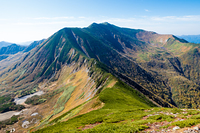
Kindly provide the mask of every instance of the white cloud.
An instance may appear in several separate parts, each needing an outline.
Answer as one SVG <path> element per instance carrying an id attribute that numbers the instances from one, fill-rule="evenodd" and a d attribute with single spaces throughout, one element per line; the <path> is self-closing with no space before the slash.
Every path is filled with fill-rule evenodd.
<path id="1" fill-rule="evenodd" d="M 145 9 L 146 12 L 151 12 L 147 9 Z"/>
<path id="2" fill-rule="evenodd" d="M 188 16 L 166 16 L 162 17 L 154 16 L 143 16 L 131 18 L 116 18 L 98 19 L 97 23 L 98 22 L 108 22 L 114 24 L 118 26 L 126 27 L 136 29 L 142 29 L 150 31 L 154 31 L 161 34 L 173 34 L 177 35 L 188 34 L 200 34 L 200 15 L 192 15 Z"/>
<path id="3" fill-rule="evenodd" d="M 6 21 L 0 20 L 0 39 L 6 41 L 17 42 L 15 41 L 21 42 L 31 40 L 36 40 L 49 37 L 51 35 L 55 32 L 62 28 L 67 27 L 85 27 L 89 26 L 93 22 L 99 23 L 106 22 L 122 27 L 137 29 L 142 29 L 150 31 L 154 31 L 158 33 L 167 34 L 173 34 L 177 35 L 186 34 L 200 34 L 200 15 L 190 15 L 186 16 L 161 16 L 163 17 L 157 16 L 135 16 L 131 18 L 112 18 L 104 16 L 90 17 L 83 16 L 77 17 L 70 16 L 58 17 L 49 17 L 27 18 L 19 18 L 18 20 L 14 20 L 10 19 Z"/>
<path id="4" fill-rule="evenodd" d="M 29 26 L 30 26 L 37 25 L 35 26 L 40 25 L 53 25 L 66 24 L 67 25 L 68 24 L 72 24 L 76 23 L 76 24 L 84 22 L 84 21 L 79 20 L 75 20 L 73 21 L 56 21 L 42 22 L 32 22 L 34 23 L 30 22 L 25 22 L 13 23 L 13 25 L 17 25 L 26 26 L 24 25 Z"/>
<path id="5" fill-rule="evenodd" d="M 151 17 L 152 20 L 157 21 L 200 21 L 200 15 L 192 15 L 188 16 L 171 16 L 157 17 Z"/>
<path id="6" fill-rule="evenodd" d="M 125 23 L 130 22 L 135 22 L 138 20 L 134 18 L 126 18 L 128 19 L 122 18 L 110 18 L 108 19 L 101 19 L 98 21 L 105 22 L 114 22 L 112 23 L 119 22 L 127 22 Z"/>
<path id="7" fill-rule="evenodd" d="M 64 17 L 43 17 L 33 18 L 29 18 L 29 19 L 42 20 L 53 20 L 66 19 L 74 19 L 74 17 L 70 16 L 72 17 L 66 17 L 68 16 Z"/>

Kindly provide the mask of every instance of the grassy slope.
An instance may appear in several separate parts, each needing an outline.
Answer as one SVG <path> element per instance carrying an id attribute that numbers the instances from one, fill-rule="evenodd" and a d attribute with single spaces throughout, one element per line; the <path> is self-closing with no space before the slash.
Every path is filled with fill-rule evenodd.
<path id="1" fill-rule="evenodd" d="M 157 117 L 151 117 L 147 120 L 142 120 L 143 117 L 150 114 L 143 110 L 150 109 L 150 106 L 145 103 L 139 95 L 134 90 L 132 93 L 128 86 L 119 81 L 115 85 L 115 86 L 111 88 L 107 88 L 99 94 L 99 100 L 105 103 L 105 105 L 103 108 L 90 112 L 86 114 L 75 117 L 65 122 L 55 124 L 55 125 L 36 131 L 39 132 L 74 132 L 78 131 L 89 132 L 134 132 L 142 130 L 149 127 L 147 123 L 152 123 L 160 121 L 167 120 L 172 121 L 176 119 L 175 117 L 161 115 Z M 175 59 L 173 54 L 180 57 L 185 52 L 191 54 L 191 50 L 195 48 L 189 44 L 180 45 L 183 43 L 174 42 L 165 47 L 169 49 L 169 51 L 157 48 L 155 49 L 155 53 L 150 57 L 157 60 L 158 60 L 162 63 L 166 63 L 168 58 L 172 58 L 170 63 L 174 65 L 173 67 L 169 66 L 164 69 L 169 69 L 171 71 L 175 71 L 171 68 L 177 67 L 177 70 L 180 69 Z M 174 122 L 171 124 L 169 124 L 164 128 L 175 125 L 183 127 L 194 125 L 200 122 L 198 115 L 181 122 Z M 180 90 L 182 88 L 179 86 L 173 85 L 172 81 L 168 82 L 176 88 L 172 88 L 173 96 L 177 95 L 178 89 Z M 165 109 L 172 113 L 174 109 Z M 189 114 L 187 114 L 180 117 L 183 118 Z M 188 105 L 186 105 L 178 104 L 183 107 Z M 155 109 L 154 113 L 159 110 Z M 87 129 L 88 125 L 91 129 Z M 181 99 L 174 99 L 179 101 Z M 195 115 L 200 113 L 194 113 Z M 180 113 L 184 111 L 179 111 Z M 197 52 L 198 48 L 195 52 Z M 134 123 L 133 121 L 134 118 Z"/>
<path id="2" fill-rule="evenodd" d="M 35 77 L 44 75 L 48 77 L 54 73 L 52 72 L 58 71 L 65 63 L 69 64 L 79 59 L 80 55 L 84 57 L 80 63 L 85 61 L 83 60 L 87 58 L 84 52 L 84 48 L 89 56 L 96 59 L 99 58 L 104 63 L 106 63 L 121 73 L 126 74 L 139 84 L 144 87 L 149 89 L 155 93 L 161 95 L 163 99 L 169 99 L 168 86 L 163 81 L 169 80 L 169 86 L 172 86 L 172 96 L 176 102 L 181 107 L 192 107 L 196 108 L 197 102 L 193 106 L 191 102 L 199 101 L 196 91 L 199 91 L 199 86 L 190 81 L 199 79 L 198 74 L 193 74 L 198 72 L 199 49 L 196 44 L 182 43 L 169 39 L 167 44 L 164 46 L 167 50 L 156 47 L 144 54 L 139 55 L 139 59 L 143 60 L 152 65 L 153 70 L 159 73 L 159 75 L 149 72 L 150 69 L 144 69 L 127 58 L 120 56 L 125 51 L 119 51 L 122 49 L 121 44 L 118 40 L 119 39 L 127 44 L 126 48 L 133 48 L 130 42 L 137 42 L 133 39 L 130 39 L 128 35 L 138 31 L 122 29 L 124 36 L 119 33 L 116 28 L 111 29 L 111 32 L 106 31 L 105 41 L 99 41 L 80 29 L 76 28 L 75 29 L 67 28 L 55 34 L 56 35 L 48 40 L 52 43 L 47 43 L 44 48 L 44 54 L 40 57 L 38 52 L 38 58 L 45 56 L 49 58 L 44 58 L 45 62 L 41 62 L 43 68 L 38 75 L 35 75 Z M 52 131 L 58 132 L 62 130 L 66 132 L 71 131 L 73 132 L 82 129 L 86 125 L 90 124 L 101 123 L 94 128 L 85 130 L 85 132 L 96 131 L 108 132 L 112 130 L 114 132 L 123 132 L 138 131 L 148 127 L 142 126 L 147 122 L 135 123 L 129 123 L 125 125 L 123 121 L 140 120 L 149 113 L 145 113 L 144 109 L 149 109 L 152 104 L 145 102 L 144 97 L 120 81 L 117 81 L 114 87 L 108 88 L 103 88 L 101 93 L 99 93 L 98 98 L 100 101 L 105 103 L 104 107 L 86 114 L 75 117 L 65 122 L 59 123 L 38 131 L 38 132 L 47 131 L 45 132 Z M 96 83 L 97 87 L 101 86 L 103 82 L 105 82 L 109 74 L 104 76 L 99 70 L 93 70 L 92 73 L 96 73 L 96 77 L 93 77 Z M 178 61 L 182 61 L 183 71 L 186 72 L 189 70 L 187 77 L 188 79 L 183 78 L 181 67 Z M 140 52 L 139 51 L 144 43 L 138 41 L 136 45 L 138 46 L 135 51 Z M 112 32 L 115 32 L 116 38 L 113 38 Z M 105 45 L 101 42 L 109 42 L 109 44 Z M 152 60 L 156 62 L 157 66 L 154 66 Z M 79 41 L 76 40 L 73 33 L 76 35 Z M 185 93 L 190 95 L 178 95 L 187 92 Z M 86 94 L 81 93 L 79 98 Z M 60 52 L 60 55 L 57 59 L 56 57 Z M 196 66 L 190 65 L 196 63 Z M 166 75 L 165 79 L 160 79 L 165 76 Z M 191 77 L 191 75 L 195 75 L 196 77 Z M 118 52 L 114 51 L 118 49 Z M 174 77 L 175 74 L 178 77 Z M 75 54 L 73 54 L 75 49 Z M 190 64 L 188 69 L 188 64 Z M 95 44 L 97 45 L 90 45 Z"/>
<path id="3" fill-rule="evenodd" d="M 139 93 L 120 81 L 119 81 L 111 88 L 107 88 L 104 90 L 99 94 L 99 100 L 105 103 L 104 107 L 100 109 L 93 111 L 90 112 L 86 114 L 80 115 L 69 120 L 65 122 L 55 124 L 55 125 L 36 131 L 39 132 L 60 132 L 61 130 L 65 132 L 74 132 L 79 130 L 78 127 L 82 127 L 88 124 L 101 123 L 103 127 L 98 128 L 94 128 L 94 130 L 99 131 L 109 131 L 110 127 L 105 125 L 108 123 L 113 124 L 113 126 L 117 126 L 118 122 L 130 119 L 138 119 L 143 118 L 144 114 L 135 115 L 139 112 L 143 112 L 144 109 L 147 109 L 154 105 L 150 102 L 147 100 L 143 100 L 146 98 L 140 94 Z M 125 131 L 132 127 L 127 126 L 124 130 Z M 101 129 L 103 128 L 104 130 Z"/>
<path id="4" fill-rule="evenodd" d="M 107 132 L 111 133 L 126 132 L 138 132 L 144 130 L 148 132 L 153 130 L 160 131 L 174 131 L 171 129 L 175 126 L 178 126 L 182 128 L 187 127 L 191 127 L 191 126 L 199 124 L 200 122 L 199 116 L 200 112 L 199 110 L 192 110 L 171 108 L 154 108 L 153 104 L 149 102 L 144 101 L 148 101 L 136 91 L 131 88 L 119 80 L 112 88 L 107 88 L 102 91 L 99 95 L 98 99 L 105 104 L 103 108 L 86 113 L 70 119 L 64 122 L 59 122 L 52 126 L 47 127 L 36 131 L 36 133 L 57 132 L 86 132 L 84 133 L 93 132 L 100 132 L 104 133 Z M 155 125 L 159 126 L 157 128 L 153 127 Z M 72 110 L 67 113 L 74 112 Z M 76 107 L 79 108 L 80 106 Z"/>

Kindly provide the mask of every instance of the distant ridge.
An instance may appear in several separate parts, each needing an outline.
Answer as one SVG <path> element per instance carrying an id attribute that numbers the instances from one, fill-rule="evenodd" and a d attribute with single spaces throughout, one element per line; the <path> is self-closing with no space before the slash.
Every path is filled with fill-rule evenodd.
<path id="1" fill-rule="evenodd" d="M 26 47 L 25 46 L 21 46 L 16 44 L 13 44 L 9 45 L 10 46 L 0 48 L 0 55 L 7 54 L 14 54 L 20 51 L 23 51 Z"/>
<path id="2" fill-rule="evenodd" d="M 31 50 L 46 40 L 44 39 L 41 40 L 32 42 L 24 51 L 25 52 L 27 52 Z"/>
<path id="3" fill-rule="evenodd" d="M 186 40 L 191 43 L 200 43 L 200 35 L 180 35 L 182 36 L 178 36 L 178 37 Z"/>
<path id="4" fill-rule="evenodd" d="M 4 45 L 6 46 L 0 47 L 0 61 L 9 57 L 9 55 L 12 55 L 17 53 L 20 52 L 20 51 L 26 53 L 24 52 L 28 52 L 30 51 L 37 46 L 43 42 L 44 42 L 45 39 L 43 39 L 41 40 L 32 42 L 29 46 L 24 46 L 16 44 L 11 44 L 6 42 L 2 42 L 3 46 Z M 9 44 L 11 45 L 8 45 Z"/>
<path id="5" fill-rule="evenodd" d="M 9 46 L 9 45 L 13 44 L 13 43 L 2 41 L 0 43 L 0 48 L 3 47 Z"/>

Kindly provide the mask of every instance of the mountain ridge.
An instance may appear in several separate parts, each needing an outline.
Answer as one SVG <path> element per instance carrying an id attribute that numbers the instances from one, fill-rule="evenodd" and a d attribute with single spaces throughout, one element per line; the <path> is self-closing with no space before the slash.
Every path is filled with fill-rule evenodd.
<path id="1" fill-rule="evenodd" d="M 104 45 L 100 44 L 103 42 L 100 42 L 89 34 L 84 32 L 84 28 L 82 32 L 82 29 L 74 28 L 65 28 L 55 33 L 55 38 L 60 38 L 60 40 L 56 40 L 52 43 L 47 45 L 44 43 L 42 44 L 47 46 L 43 47 L 46 48 L 50 49 L 50 51 L 43 52 L 43 54 L 38 54 L 37 57 L 43 60 L 41 63 L 45 63 L 46 64 L 43 68 L 41 72 L 40 72 L 36 75 L 34 77 L 49 75 L 53 74 L 52 72 L 58 71 L 57 70 L 61 64 L 65 62 L 62 61 L 65 60 L 70 57 L 65 57 L 65 59 L 62 55 L 70 50 L 65 48 L 65 51 L 62 51 L 62 48 L 66 46 L 67 45 L 63 46 L 62 42 L 67 41 L 74 42 L 71 46 L 75 48 L 75 50 L 80 51 L 82 56 L 83 55 L 89 58 L 94 58 L 102 62 L 110 67 L 114 65 L 118 66 L 119 72 L 122 73 L 127 73 L 133 74 L 132 70 L 130 68 L 128 69 L 127 70 L 128 66 L 123 66 L 126 64 L 119 64 L 119 62 L 123 62 L 124 59 L 128 62 L 132 64 L 139 73 L 140 71 L 143 76 L 135 75 L 134 76 L 138 77 L 138 79 L 134 79 L 139 81 L 143 81 L 143 84 L 147 84 L 144 82 L 156 82 L 154 81 L 153 81 L 154 77 L 149 75 L 153 75 L 152 74 L 146 71 L 139 65 L 135 62 L 131 60 L 125 58 L 120 54 L 122 53 L 126 53 L 131 59 L 130 54 L 134 51 L 135 51 L 143 49 L 146 47 L 143 42 L 134 40 L 131 40 L 131 42 L 126 42 L 127 46 L 126 46 L 122 43 L 124 40 L 120 41 L 120 38 L 117 38 L 117 36 L 122 36 L 119 31 L 119 35 L 115 34 L 112 38 L 114 39 L 103 41 Z M 113 30 L 114 31 L 116 31 L 121 28 L 115 27 L 114 28 L 111 24 L 111 27 L 110 31 L 105 30 L 103 32 L 108 34 L 104 34 L 104 38 L 111 38 L 111 33 L 109 32 Z M 54 51 L 55 47 L 59 43 L 61 50 L 60 49 L 60 54 L 58 49 L 57 48 L 58 52 Z M 96 51 L 98 49 L 104 49 L 104 52 L 107 54 L 105 59 L 105 55 L 102 52 Z M 90 45 L 91 42 L 95 42 L 97 44 L 99 43 L 98 47 Z M 91 26 L 90 25 L 86 32 L 91 32 L 92 28 L 90 31 Z M 61 34 L 63 34 L 69 39 L 65 40 Z M 88 40 L 84 40 L 80 37 L 83 36 L 89 39 Z M 111 58 L 112 59 L 119 60 L 115 62 L 110 62 Z M 142 35 L 139 34 L 138 37 L 136 35 L 134 36 L 140 39 Z M 123 33 L 125 38 L 126 38 L 130 37 L 125 34 L 127 33 Z M 104 24 L 99 24 L 103 30 Z M 122 56 L 120 60 L 120 58 L 116 58 L 116 55 L 121 56 Z M 135 33 L 137 34 L 144 31 L 139 30 L 140 31 Z M 30 66 L 26 66 L 26 68 L 33 68 Z M 119 49 L 120 49 L 119 53 L 115 51 Z M 157 80 L 159 84 L 161 84 L 161 81 Z M 110 26 L 108 23 L 104 26 Z M 53 56 L 48 56 L 47 53 L 48 53 Z M 113 52 L 109 50 L 107 50 L 111 48 Z M 22 60 L 26 60 L 27 56 Z M 60 63 L 56 63 L 57 59 Z M 150 37 L 152 35 L 151 31 L 150 33 Z M 46 59 L 45 56 L 50 58 Z M 133 46 L 130 46 L 132 42 Z M 134 45 L 134 49 L 130 49 L 133 47 Z M 127 76 L 131 78 L 131 75 Z M 145 76 L 148 75 L 145 79 L 144 75 Z M 136 43 L 138 45 L 135 45 L 135 41 Z M 44 56 L 45 52 L 47 54 Z M 91 25 L 95 25 L 97 24 L 93 24 Z M 148 35 L 142 34 L 146 36 Z M 56 44 L 55 46 L 52 44 Z M 155 34 L 157 33 L 152 33 Z M 146 43 L 148 42 L 147 40 Z M 161 43 L 163 42 L 158 42 Z M 57 56 L 60 55 L 62 56 Z M 26 78 L 29 79 L 31 78 Z"/>
<path id="2" fill-rule="evenodd" d="M 2 41 L 0 43 L 0 48 L 3 47 L 13 44 L 13 43 Z"/>
<path id="3" fill-rule="evenodd" d="M 0 55 L 5 54 L 15 54 L 20 51 L 23 51 L 26 47 L 25 46 L 21 46 L 16 44 L 13 44 L 9 45 L 10 46 L 0 48 Z"/>
<path id="4" fill-rule="evenodd" d="M 37 129 L 48 125 L 55 124 L 59 121 L 67 120 L 72 121 L 78 118 L 87 118 L 88 120 L 84 125 L 86 124 L 107 122 L 109 114 L 113 112 L 117 115 L 119 110 L 125 115 L 129 107 L 134 110 L 140 109 L 142 110 L 157 106 L 167 107 L 194 108 L 199 108 L 199 102 L 198 97 L 200 96 L 199 87 L 200 82 L 199 73 L 199 65 L 198 60 L 200 56 L 199 52 L 200 48 L 197 44 L 192 44 L 173 35 L 161 35 L 153 32 L 137 29 L 121 28 L 108 23 L 94 23 L 85 28 L 64 28 L 55 33 L 50 37 L 33 49 L 27 52 L 12 66 L 8 67 L 0 72 L 0 82 L 1 96 L 12 94 L 12 97 L 19 97 L 30 94 L 34 91 L 42 90 L 46 94 L 27 100 L 27 104 L 31 104 L 37 108 L 38 112 L 43 118 L 33 117 L 42 121 L 36 125 L 26 125 L 31 128 L 33 126 Z M 73 128 L 73 131 L 75 131 L 84 124 L 79 123 Z M 99 117 L 92 121 L 93 113 Z M 86 113 L 86 109 L 95 110 L 90 113 Z M 47 107 L 52 112 L 49 112 L 43 107 Z M 103 111 L 108 116 L 103 116 Z M 19 123 L 24 124 L 22 119 Z M 25 117 L 32 119 L 29 115 Z M 21 131 L 26 130 L 21 127 Z M 138 128 L 133 131 L 139 131 Z M 117 119 L 113 119 L 112 123 Z M 48 127 L 44 130 L 48 131 Z M 140 104 L 142 108 L 139 108 Z M 65 129 L 68 131 L 71 129 Z"/>

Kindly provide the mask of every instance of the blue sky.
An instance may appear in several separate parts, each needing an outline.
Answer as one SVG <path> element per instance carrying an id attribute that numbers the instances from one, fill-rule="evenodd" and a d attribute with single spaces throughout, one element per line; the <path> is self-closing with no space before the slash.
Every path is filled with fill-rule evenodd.
<path id="1" fill-rule="evenodd" d="M 200 34 L 200 0 L 0 0 L 0 41 L 16 42 L 16 43 L 47 38 L 60 29 L 66 27 L 88 27 L 91 23 L 96 22 L 96 23 L 107 22 L 117 25 L 117 26 L 154 31 L 161 34 L 188 35 L 195 35 Z"/>

